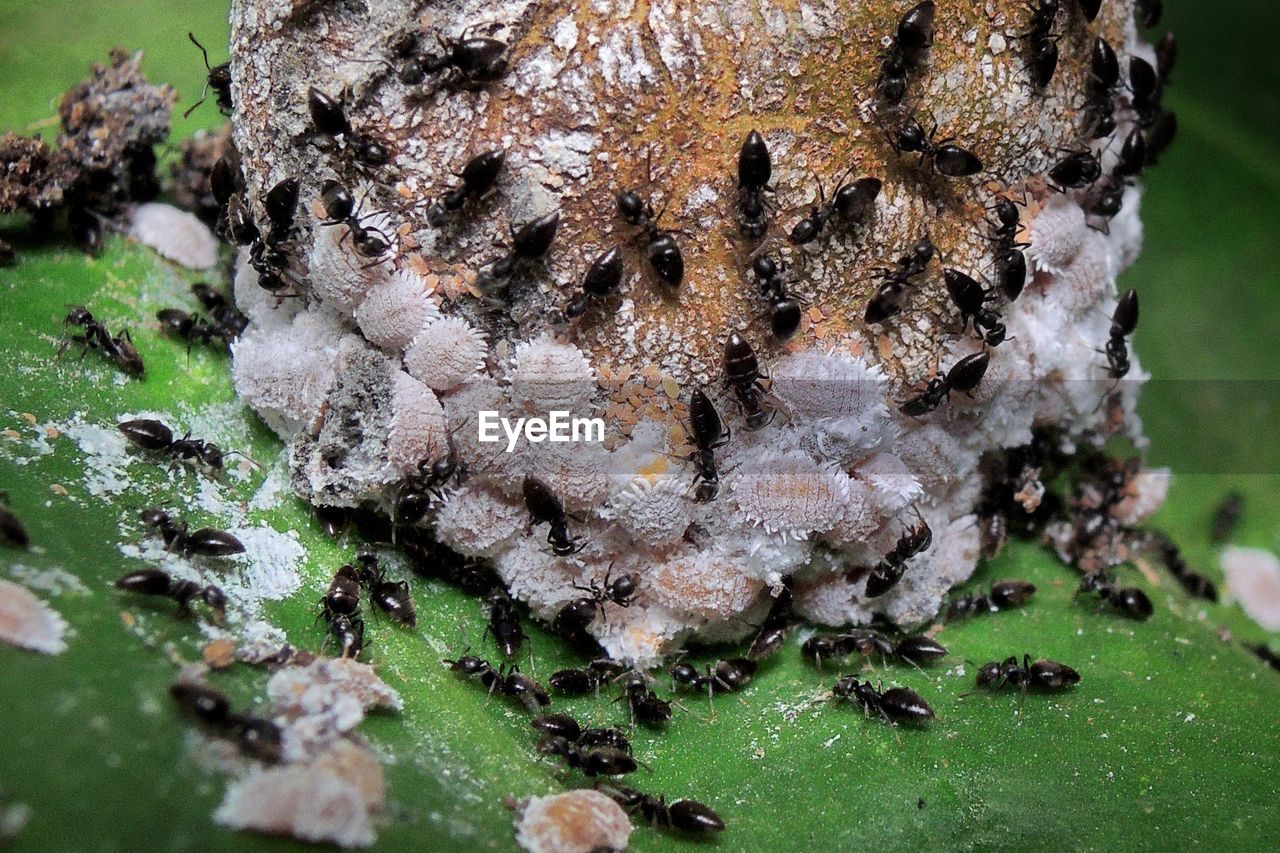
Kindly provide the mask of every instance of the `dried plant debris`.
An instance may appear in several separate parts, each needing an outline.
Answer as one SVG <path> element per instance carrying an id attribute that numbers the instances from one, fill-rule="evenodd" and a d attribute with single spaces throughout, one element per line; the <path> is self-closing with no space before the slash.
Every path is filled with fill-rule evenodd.
<path id="1" fill-rule="evenodd" d="M 35 229 L 48 229 L 54 216 L 65 208 L 72 237 L 85 250 L 96 252 L 101 246 L 103 232 L 133 203 L 153 200 L 161 188 L 156 173 L 155 146 L 167 140 L 171 109 L 178 95 L 171 86 L 150 84 L 140 70 L 142 55 L 114 49 L 109 64 L 95 64 L 90 77 L 65 93 L 59 108 L 62 129 L 54 145 L 10 133 L 0 138 L 0 213 L 29 213 Z"/>
<path id="2" fill-rule="evenodd" d="M 230 125 L 226 124 L 219 132 L 200 130 L 181 144 L 181 159 L 171 165 L 172 192 L 176 205 L 191 212 L 211 227 L 216 224 L 221 206 L 213 189 L 213 172 L 219 161 L 226 157 L 230 164 L 238 164 L 238 158 L 230 141 Z"/>
<path id="3" fill-rule="evenodd" d="M 24 587 L 11 581 L 0 579 L 0 640 L 16 647 L 45 654 L 58 654 L 66 650 L 68 625 L 59 613 Z"/>

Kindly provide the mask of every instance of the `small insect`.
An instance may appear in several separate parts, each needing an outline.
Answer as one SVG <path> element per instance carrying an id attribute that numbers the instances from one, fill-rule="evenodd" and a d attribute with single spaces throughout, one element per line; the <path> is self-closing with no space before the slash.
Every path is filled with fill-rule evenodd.
<path id="1" fill-rule="evenodd" d="M 340 649 L 340 657 L 357 659 L 365 647 L 365 623 L 359 615 L 332 614 L 326 618 L 329 629 L 329 635 L 337 641 Z"/>
<path id="2" fill-rule="evenodd" d="M 878 657 L 883 661 L 894 659 L 918 665 L 930 663 L 946 655 L 948 650 L 934 639 L 919 635 L 909 635 L 895 642 L 880 632 L 869 629 L 853 629 L 839 634 L 817 634 L 805 641 L 801 649 L 803 657 L 812 658 L 820 669 L 824 660 L 842 659 L 856 653 L 865 658 Z"/>
<path id="3" fill-rule="evenodd" d="M 131 443 L 148 450 L 164 452 L 172 456 L 175 465 L 183 461 L 199 462 L 216 471 L 222 471 L 224 462 L 224 454 L 217 445 L 203 440 L 191 439 L 189 431 L 180 439 L 175 439 L 172 429 L 160 421 L 151 419 L 135 419 L 118 423 L 118 429 Z"/>
<path id="4" fill-rule="evenodd" d="M 506 255 L 494 261 L 476 277 L 476 287 L 491 300 L 508 286 L 510 278 L 521 261 L 536 261 L 548 252 L 558 229 L 560 211 L 552 211 L 517 228 L 512 226 L 512 247 Z M 506 305 L 500 299 L 492 303 L 496 306 Z"/>
<path id="5" fill-rule="evenodd" d="M 488 610 L 488 623 L 485 634 L 492 633 L 504 657 L 509 660 L 515 657 L 526 637 L 522 629 L 518 613 L 516 611 L 514 602 L 508 594 L 500 588 L 495 588 L 490 594 L 487 600 Z"/>
<path id="6" fill-rule="evenodd" d="M 538 714 L 542 708 L 550 704 L 550 698 L 545 689 L 535 680 L 513 668 L 503 679 L 501 685 L 501 691 L 505 696 L 517 700 L 532 714 Z"/>
<path id="7" fill-rule="evenodd" d="M 442 227 L 449 219 L 451 215 L 462 209 L 469 199 L 479 199 L 491 190 L 500 172 L 505 160 L 505 149 L 495 149 L 473 156 L 455 176 L 460 178 L 463 183 L 444 196 L 442 200 L 431 205 L 427 214 L 428 223 L 434 227 Z"/>
<path id="8" fill-rule="evenodd" d="M 985 664 L 977 673 L 977 686 L 991 689 L 998 689 L 1008 686 L 1019 687 L 1024 693 L 1029 689 L 1052 691 L 1072 687 L 1080 682 L 1080 674 L 1068 665 L 1049 660 L 1038 660 L 1032 663 L 1029 656 L 1024 654 L 1021 665 L 1013 655 L 1000 662 L 995 661 Z"/>
<path id="9" fill-rule="evenodd" d="M 19 548 L 27 548 L 30 543 L 30 538 L 25 526 L 17 515 L 10 507 L 8 494 L 0 491 L 0 544 L 10 547 Z"/>
<path id="10" fill-rule="evenodd" d="M 840 185 L 828 201 L 821 183 L 818 184 L 819 202 L 811 207 L 808 215 L 794 225 L 787 239 L 794 245 L 805 245 L 818 239 L 833 216 L 837 215 L 850 226 L 865 221 L 872 210 L 882 187 L 882 180 L 871 177 L 864 177 L 852 182 Z"/>
<path id="11" fill-rule="evenodd" d="M 633 670 L 618 676 L 623 686 L 623 693 L 617 701 L 626 701 L 634 719 L 644 725 L 656 726 L 668 721 L 673 717 L 670 703 L 661 699 L 648 687 L 648 683 L 644 675 Z"/>
<path id="12" fill-rule="evenodd" d="M 682 284 L 685 268 L 683 254 L 673 235 L 677 232 L 662 228 L 658 224 L 666 208 L 655 213 L 651 200 L 642 196 L 636 190 L 626 190 L 617 195 L 615 201 L 618 214 L 627 222 L 640 228 L 640 234 L 647 241 L 646 256 L 651 267 L 663 284 L 672 289 L 678 288 Z M 647 157 L 647 175 L 646 184 L 652 184 L 651 161 Z"/>
<path id="13" fill-rule="evenodd" d="M 365 258 L 379 259 L 385 256 L 391 249 L 391 239 L 379 228 L 367 227 L 363 224 L 365 220 L 377 214 L 362 214 L 358 212 L 359 207 L 349 190 L 338 181 L 329 179 L 322 184 L 321 202 L 327 218 L 318 223 L 323 226 L 345 225 L 348 230 L 342 239 L 349 235 L 358 253 Z"/>
<path id="14" fill-rule="evenodd" d="M 604 776 L 616 776 L 634 772 L 638 766 L 634 758 L 625 752 L 607 747 L 582 748 L 568 739 L 560 736 L 551 735 L 543 738 L 538 747 L 538 751 L 544 755 L 553 755 L 563 759 L 567 766 L 579 770 L 587 777 Z"/>
<path id="15" fill-rule="evenodd" d="M 944 268 L 944 281 L 951 299 L 961 313 L 962 325 L 962 333 L 972 319 L 975 333 L 990 347 L 996 347 L 1006 339 L 1006 328 L 997 313 L 985 306 L 996 297 L 991 291 L 985 288 L 969 275 L 953 268 Z"/>
<path id="16" fill-rule="evenodd" d="M 295 177 L 287 177 L 274 184 L 266 193 L 263 201 L 268 227 L 265 233 L 261 232 L 238 197 L 233 198 L 228 208 L 228 230 L 237 245 L 250 245 L 249 263 L 259 276 L 259 285 L 270 292 L 279 293 L 287 287 L 284 276 L 290 261 L 289 255 L 296 232 L 295 223 L 300 191 L 300 181 Z"/>
<path id="17" fill-rule="evenodd" d="M 181 712 L 198 720 L 218 736 L 236 741 L 239 751 L 253 758 L 269 763 L 278 762 L 282 757 L 283 734 L 278 726 L 270 720 L 232 712 L 229 699 L 223 694 L 207 686 L 188 682 L 177 682 L 170 686 L 169 692 Z"/>
<path id="18" fill-rule="evenodd" d="M 984 351 L 965 357 L 952 366 L 945 376 L 937 377 L 929 381 L 925 389 L 899 406 L 899 411 L 911 417 L 920 417 L 937 409 L 949 396 L 953 390 L 968 394 L 979 384 L 987 369 L 990 359 L 990 351 Z"/>
<path id="19" fill-rule="evenodd" d="M 879 597 L 896 585 L 906 570 L 906 561 L 928 550 L 932 543 L 932 530 L 922 517 L 917 514 L 920 523 L 914 527 L 907 528 L 893 548 L 871 570 L 868 576 L 866 586 L 866 595 L 870 597 Z"/>
<path id="20" fill-rule="evenodd" d="M 1192 570 L 1181 555 L 1180 549 L 1167 534 L 1157 531 L 1150 533 L 1146 544 L 1154 549 L 1166 567 L 1189 595 L 1210 601 L 1216 602 L 1220 599 L 1215 584 L 1205 576 Z"/>
<path id="21" fill-rule="evenodd" d="M 735 331 L 730 334 L 726 341 L 724 358 L 725 380 L 733 394 L 749 430 L 758 430 L 769 424 L 776 413 L 772 405 L 768 403 L 768 395 L 761 383 L 762 376 L 754 350 L 742 335 Z"/>
<path id="22" fill-rule="evenodd" d="M 719 478 L 715 450 L 729 443 L 731 433 L 724 425 L 711 400 L 702 389 L 698 388 L 691 393 L 689 406 L 690 420 L 690 432 L 696 449 L 687 457 L 697 468 L 694 480 L 696 502 L 705 503 L 715 499 L 719 490 Z"/>
<path id="23" fill-rule="evenodd" d="M 232 111 L 232 79 L 229 61 L 211 67 L 206 49 L 196 38 L 193 33 L 189 31 L 188 36 L 191 42 L 201 50 L 207 75 L 205 88 L 201 98 L 184 112 L 183 117 L 187 117 L 205 101 L 209 90 L 213 89 L 219 110 L 224 115 L 230 115 Z"/>
<path id="24" fill-rule="evenodd" d="M 923 724 L 935 718 L 935 713 L 929 704 L 918 693 L 908 688 L 896 687 L 886 690 L 878 689 L 869 682 L 860 681 L 854 676 L 844 676 L 833 686 L 833 695 L 838 699 L 855 702 L 864 709 L 864 714 L 877 713 L 888 723 Z"/>
<path id="25" fill-rule="evenodd" d="M 1052 28 L 1060 6 L 1059 0 L 1040 0 L 1038 6 L 1033 10 L 1029 30 L 1024 34 L 1030 49 L 1030 61 L 1028 66 L 1034 87 L 1038 89 L 1044 89 L 1051 80 L 1056 70 L 1059 55 L 1057 45 L 1060 35 L 1053 33 Z"/>
<path id="26" fill-rule="evenodd" d="M 597 613 L 596 603 L 592 598 L 582 597 L 570 601 L 561 607 L 552 621 L 550 630 L 566 639 L 571 647 L 584 654 L 592 654 L 599 651 L 599 644 L 589 632 L 589 627 Z M 575 670 L 565 670 L 566 674 Z"/>
<path id="27" fill-rule="evenodd" d="M 1034 584 L 1019 580 L 1002 580 L 992 584 L 987 592 L 961 595 L 948 603 L 945 620 L 952 621 L 974 614 L 988 612 L 992 613 L 1024 606 L 1032 597 L 1037 590 Z"/>
<path id="28" fill-rule="evenodd" d="M 400 488 L 393 503 L 393 516 L 396 525 L 414 525 L 421 521 L 434 504 L 445 499 L 444 488 L 452 478 L 462 476 L 463 471 L 452 448 L 447 454 L 433 461 L 424 460 L 419 465 L 417 474 L 406 479 Z"/>
<path id="29" fill-rule="evenodd" d="M 156 316 L 161 325 L 161 331 L 186 342 L 188 346 L 188 354 L 193 344 L 210 345 L 217 344 L 224 350 L 229 348 L 230 343 L 234 338 L 229 339 L 216 322 L 197 314 L 193 314 L 180 309 L 169 308 L 157 311 Z"/>
<path id="30" fill-rule="evenodd" d="M 1163 0 L 1136 0 L 1134 7 L 1134 18 L 1139 27 L 1145 29 L 1153 28 L 1159 24 L 1163 14 Z"/>
<path id="31" fill-rule="evenodd" d="M 587 543 L 577 542 L 569 533 L 567 522 L 567 515 L 560 500 L 543 481 L 531 476 L 526 476 L 523 481 L 522 490 L 526 507 L 530 514 L 532 524 L 548 523 L 550 527 L 547 539 L 557 557 L 569 556 L 582 550 Z"/>
<path id="32" fill-rule="evenodd" d="M 1108 363 L 1107 370 L 1109 376 L 1117 381 L 1129 373 L 1130 365 L 1126 340 L 1135 330 L 1139 317 L 1139 305 L 1136 290 L 1130 288 L 1119 300 L 1113 313 L 1109 336 L 1105 351 Z"/>
<path id="33" fill-rule="evenodd" d="M 152 508 L 141 512 L 140 517 L 149 529 L 154 531 L 161 537 L 167 551 L 177 553 L 184 557 L 200 556 L 213 557 L 225 557 L 245 552 L 245 547 L 236 537 L 222 530 L 211 528 L 201 528 L 190 532 L 185 521 L 179 526 L 169 513 L 159 508 Z"/>
<path id="34" fill-rule="evenodd" d="M 896 152 L 919 153 L 921 165 L 927 163 L 936 173 L 948 177 L 967 177 L 982 171 L 983 165 L 980 159 L 970 151 L 956 143 L 952 137 L 938 142 L 933 141 L 937 131 L 936 122 L 927 134 L 919 121 L 912 117 L 906 120 L 891 137 L 891 142 Z"/>
<path id="35" fill-rule="evenodd" d="M 631 754 L 631 745 L 629 740 L 621 729 L 616 727 L 601 727 L 584 729 L 577 739 L 579 745 L 586 748 L 607 747 Z"/>
<path id="36" fill-rule="evenodd" d="M 1095 21 L 1101 9 L 1102 0 L 1079 0 L 1078 5 L 1082 15 L 1086 21 L 1091 23 Z"/>
<path id="37" fill-rule="evenodd" d="M 1070 153 L 1049 169 L 1048 176 L 1054 188 L 1061 192 L 1070 189 L 1081 189 L 1089 186 L 1101 177 L 1102 172 L 1100 163 L 1091 151 L 1084 150 Z"/>
<path id="38" fill-rule="evenodd" d="M 882 280 L 875 296 L 871 299 L 864 314 L 864 321 L 868 323 L 881 323 L 901 311 L 901 301 L 907 287 L 913 284 L 912 279 L 924 273 L 936 250 L 930 238 L 926 236 L 919 240 L 902 256 L 898 259 L 896 268 L 878 268 L 872 271 L 881 274 Z"/>
<path id="39" fill-rule="evenodd" d="M 127 329 L 123 329 L 116 335 L 111 335 L 105 324 L 98 321 L 88 309 L 82 306 L 76 306 L 71 309 L 64 320 L 65 325 L 83 327 L 83 333 L 75 333 L 68 336 L 59 348 L 59 357 L 71 343 L 79 344 L 82 348 L 81 358 L 90 349 L 100 350 L 123 371 L 138 378 L 145 378 L 145 363 L 134 345 Z"/>
<path id="40" fill-rule="evenodd" d="M 1244 498 L 1240 492 L 1230 492 L 1220 502 L 1214 513 L 1210 540 L 1215 543 L 1221 543 L 1227 541 L 1235 530 L 1243 513 Z"/>
<path id="41" fill-rule="evenodd" d="M 760 255 L 753 263 L 753 271 L 763 295 L 770 303 L 770 328 L 776 340 L 781 343 L 790 340 L 799 329 L 802 318 L 802 300 L 789 292 L 779 264 L 772 258 L 766 255 Z"/>
<path id="42" fill-rule="evenodd" d="M 1104 571 L 1097 571 L 1084 574 L 1076 595 L 1096 593 L 1100 599 L 1127 617 L 1138 620 L 1145 620 L 1153 614 L 1154 608 L 1148 596 L 1141 589 L 1134 587 L 1121 587 L 1115 584 L 1112 578 Z"/>
<path id="43" fill-rule="evenodd" d="M 359 612 L 360 598 L 362 590 L 362 585 L 358 572 L 353 565 L 348 564 L 343 566 L 336 572 L 320 602 L 321 615 L 328 621 L 338 616 L 355 617 Z"/>
<path id="44" fill-rule="evenodd" d="M 738 198 L 737 209 L 740 233 L 747 239 L 757 240 L 767 232 L 769 206 L 764 194 L 773 190 L 768 184 L 772 173 L 771 157 L 765 140 L 758 131 L 752 130 L 745 139 L 740 149 L 738 160 Z"/>
<path id="45" fill-rule="evenodd" d="M 632 604 L 639 586 L 639 577 L 634 574 L 623 575 L 616 579 L 611 579 L 612 566 L 610 566 L 601 585 L 593 578 L 588 586 L 573 584 L 574 589 L 590 593 L 592 600 L 603 619 L 605 602 L 610 602 L 620 607 L 627 608 Z"/>
<path id="46" fill-rule="evenodd" d="M 1177 133 L 1177 124 L 1176 115 L 1170 110 L 1160 110 L 1148 128 L 1146 137 L 1147 145 L 1148 166 L 1155 165 L 1158 161 L 1161 154 L 1168 149 L 1176 137 Z"/>
<path id="47" fill-rule="evenodd" d="M 1016 203 L 1008 199 L 999 199 L 993 207 L 996 215 L 996 221 L 991 223 L 994 227 L 993 240 L 995 252 L 995 267 L 996 277 L 1002 290 L 1010 301 L 1015 301 L 1021 293 L 1025 284 L 1027 272 L 1026 260 L 1022 250 L 1030 245 L 1016 240 L 1020 225 L 1020 217 Z"/>
<path id="48" fill-rule="evenodd" d="M 717 692 L 738 692 L 750 683 L 758 669 L 758 664 L 750 658 L 733 658 L 725 660 L 719 660 L 712 666 L 708 666 L 705 672 L 699 673 L 691 664 L 679 663 L 671 667 L 670 672 L 675 682 L 695 690 L 707 690 L 709 698 Z"/>
<path id="49" fill-rule="evenodd" d="M 357 554 L 358 571 L 360 582 L 368 591 L 370 599 L 377 608 L 389 616 L 393 621 L 410 628 L 416 627 L 417 619 L 416 606 L 406 580 L 392 581 L 387 579 L 376 552 L 368 546 L 363 546 Z"/>
<path id="50" fill-rule="evenodd" d="M 880 75 L 877 81 L 877 94 L 881 105 L 891 107 L 899 106 L 905 98 L 910 73 L 919 66 L 925 50 L 932 45 L 935 10 L 934 0 L 925 0 L 913 7 L 901 16 L 890 44 L 881 55 Z"/>
<path id="51" fill-rule="evenodd" d="M 582 283 L 582 292 L 571 299 L 564 311 L 566 318 L 573 320 L 584 315 L 592 303 L 604 300 L 613 295 L 621 285 L 625 272 L 623 254 L 619 247 L 615 246 L 599 254 L 589 266 Z"/>
<path id="52" fill-rule="evenodd" d="M 1161 87 L 1167 86 L 1172 82 L 1171 74 L 1176 64 L 1178 53 L 1176 38 L 1172 32 L 1167 32 L 1157 44 L 1155 49 L 1156 55 L 1156 65 Z"/>
<path id="53" fill-rule="evenodd" d="M 1147 126 L 1153 121 L 1160 108 L 1162 96 L 1162 83 L 1159 71 L 1145 59 L 1135 56 L 1130 58 L 1129 77 L 1130 104 L 1136 113 L 1140 124 Z"/>
<path id="54" fill-rule="evenodd" d="M 593 693 L 602 685 L 603 679 L 595 672 L 587 668 L 569 668 L 556 671 L 548 678 L 548 683 L 552 689 L 569 696 L 581 696 Z"/>
<path id="55" fill-rule="evenodd" d="M 118 579 L 115 585 L 118 589 L 145 595 L 168 597 L 178 603 L 178 616 L 187 616 L 192 612 L 191 603 L 197 599 L 203 601 L 215 615 L 218 622 L 224 621 L 227 600 L 225 594 L 220 588 L 212 585 L 201 585 L 189 580 L 181 580 L 156 567 L 131 573 Z"/>
<path id="56" fill-rule="evenodd" d="M 380 167 L 390 162 L 390 154 L 382 142 L 355 129 L 348 118 L 344 103 L 345 94 L 336 99 L 314 86 L 308 88 L 307 102 L 313 130 L 316 135 L 326 137 L 336 144 L 358 164 L 370 167 Z"/>
<path id="57" fill-rule="evenodd" d="M 534 717 L 530 721 L 531 726 L 546 735 L 562 738 L 571 742 L 577 742 L 582 732 L 581 726 L 578 721 L 568 714 L 555 713 L 553 714 L 540 714 Z"/>
<path id="58" fill-rule="evenodd" d="M 599 790 L 611 798 L 629 814 L 640 814 L 645 823 L 654 828 L 672 829 L 691 834 L 704 834 L 724 831 L 725 823 L 716 812 L 706 805 L 694 800 L 684 799 L 667 804 L 665 797 L 645 794 L 633 788 L 614 783 L 598 786 Z"/>
<path id="59" fill-rule="evenodd" d="M 505 676 L 487 661 L 473 655 L 465 655 L 455 660 L 444 659 L 443 663 L 449 665 L 451 671 L 470 679 L 478 680 L 489 693 L 504 692 Z"/>
<path id="60" fill-rule="evenodd" d="M 443 50 L 440 54 L 424 56 L 420 61 L 422 70 L 427 74 L 445 73 L 447 80 L 463 81 L 467 83 L 479 83 L 491 81 L 501 76 L 506 71 L 507 61 L 504 55 L 507 48 L 507 43 L 494 38 L 472 35 L 477 30 L 494 25 L 477 25 L 465 29 L 459 38 L 448 38 L 437 34 L 437 41 Z"/>

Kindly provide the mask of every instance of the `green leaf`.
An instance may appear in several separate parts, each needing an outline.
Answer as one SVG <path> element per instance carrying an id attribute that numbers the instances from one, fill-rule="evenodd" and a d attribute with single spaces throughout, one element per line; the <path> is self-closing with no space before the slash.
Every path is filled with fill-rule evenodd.
<path id="1" fill-rule="evenodd" d="M 921 691 L 940 716 L 926 731 L 893 728 L 825 700 L 836 671 L 819 672 L 800 659 L 796 637 L 740 697 L 689 697 L 666 734 L 637 730 L 638 787 L 712 804 L 730 826 L 720 843 L 729 849 L 1018 847 L 1261 846 L 1280 832 L 1274 796 L 1280 741 L 1280 678 L 1218 631 L 1253 642 L 1267 638 L 1237 607 L 1190 601 L 1164 573 L 1156 586 L 1132 570 L 1124 577 L 1149 591 L 1159 611 L 1148 623 L 1132 623 L 1073 600 L 1074 575 L 1043 549 L 1016 543 L 974 581 L 1026 577 L 1041 588 L 1028 609 L 947 626 L 939 638 L 953 650 L 945 665 L 922 672 L 897 666 L 870 675 Z M 170 607 L 120 596 L 112 580 L 145 564 L 123 556 L 117 544 L 141 538 L 136 512 L 149 504 L 188 505 L 201 476 L 139 461 L 128 469 L 138 482 L 123 495 L 101 498 L 88 490 L 85 455 L 69 436 L 45 436 L 38 427 L 80 419 L 110 428 L 125 412 L 160 411 L 181 423 L 214 406 L 226 424 L 226 443 L 268 467 L 280 464 L 280 443 L 234 400 L 226 358 L 159 337 L 152 316 L 158 306 L 190 303 L 186 275 L 117 237 L 97 261 L 52 244 L 35 246 L 12 221 L 1 235 L 18 245 L 20 266 L 0 273 L 0 430 L 0 481 L 39 549 L 0 554 L 1 576 L 62 568 L 78 577 L 86 592 L 45 595 L 75 629 L 67 653 L 51 658 L 0 647 L 6 737 L 0 747 L 0 786 L 33 810 L 18 849 L 149 846 L 183 849 L 282 847 L 286 842 L 227 832 L 210 821 L 224 784 L 192 760 L 165 690 L 177 671 L 171 658 L 198 659 L 201 639 L 194 623 L 175 620 Z M 1247 129 L 1261 74 L 1219 99 L 1217 36 L 1219 11 L 1177 8 L 1200 43 L 1187 39 L 1171 100 L 1183 119 L 1183 136 L 1147 184 L 1147 254 L 1123 282 L 1142 292 L 1144 318 L 1136 343 L 1145 367 L 1160 378 L 1142 404 L 1155 464 L 1172 464 L 1179 476 L 1157 523 L 1172 530 L 1194 567 L 1222 580 L 1207 535 L 1211 509 L 1230 487 L 1247 495 L 1238 543 L 1276 549 L 1280 500 L 1273 348 L 1280 246 L 1253 237 L 1276 223 L 1276 139 Z M 405 696 L 403 713 L 375 715 L 360 728 L 386 762 L 392 802 L 379 842 L 385 848 L 512 847 L 511 816 L 502 800 L 583 784 L 537 754 L 524 712 L 449 674 L 439 659 L 482 640 L 481 604 L 436 582 L 414 580 L 421 630 L 371 623 L 372 654 L 384 678 Z M 204 78 L 186 29 L 218 45 L 226 6 L 205 3 L 197 12 L 154 3 L 78 4 L 58 0 L 0 12 L 0 61 L 8 82 L 0 126 L 19 129 L 54 112 L 48 105 L 115 41 L 149 48 L 148 73 L 193 94 Z M 296 532 L 307 551 L 302 590 L 267 611 L 296 644 L 316 648 L 323 637 L 313 607 L 329 577 L 355 546 L 331 542 L 300 501 L 286 496 L 249 519 Z M 125 380 L 97 354 L 56 356 L 67 303 L 82 303 L 132 329 L 150 368 L 146 382 Z M 1078 689 L 1057 696 L 967 694 L 983 661 L 1025 652 L 1070 662 L 1084 675 Z M 557 708 L 603 724 L 626 719 L 611 692 L 598 698 L 555 703 Z M 542 677 L 575 660 L 557 641 L 531 628 L 535 673 Z M 241 666 L 213 678 L 243 704 L 261 696 L 265 674 Z M 269 474 L 258 471 L 215 488 L 222 498 L 249 501 Z M 640 827 L 632 839 L 638 850 L 675 849 L 683 842 Z M 178 131 L 219 120 L 208 104 Z"/>

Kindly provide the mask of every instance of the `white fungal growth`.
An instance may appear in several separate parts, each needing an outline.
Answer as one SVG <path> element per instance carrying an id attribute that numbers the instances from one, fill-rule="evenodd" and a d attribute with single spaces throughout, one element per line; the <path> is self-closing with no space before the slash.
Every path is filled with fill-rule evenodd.
<path id="1" fill-rule="evenodd" d="M 555 410 L 582 413 L 596 392 L 596 373 L 582 351 L 572 344 L 559 343 L 545 336 L 516 346 L 510 376 L 513 401 L 531 412 L 549 412 Z"/>
<path id="2" fill-rule="evenodd" d="M 866 481 L 851 478 L 846 486 L 845 499 L 843 510 L 837 521 L 823 537 L 828 542 L 848 546 L 864 542 L 880 528 L 883 518 L 877 508 L 877 503 L 871 487 Z"/>
<path id="3" fill-rule="evenodd" d="M 448 451 L 443 407 L 432 390 L 403 371 L 396 371 L 392 379 L 392 415 L 387 442 L 388 461 L 403 477 L 415 474 L 423 462 L 431 462 L 444 456 Z"/>
<path id="4" fill-rule="evenodd" d="M 415 378 L 437 391 L 450 391 L 482 370 L 488 349 L 484 337 L 467 321 L 458 317 L 442 317 L 427 322 L 412 339 L 404 355 L 404 367 Z"/>
<path id="5" fill-rule="evenodd" d="M 519 458 L 523 466 L 519 473 L 533 475 L 550 486 L 569 510 L 594 508 L 600 506 L 610 489 L 609 454 L 600 444 L 591 442 L 532 443 Z"/>
<path id="6" fill-rule="evenodd" d="M 1144 522 L 1162 506 L 1167 496 L 1173 477 L 1171 468 L 1144 468 L 1129 481 L 1124 498 L 1112 508 L 1111 513 L 1121 524 L 1132 527 Z"/>
<path id="7" fill-rule="evenodd" d="M 683 535 L 693 519 L 689 483 L 670 476 L 655 478 L 637 477 L 623 490 L 613 495 L 610 501 L 615 520 L 636 539 L 652 548 L 677 542 Z"/>
<path id="8" fill-rule="evenodd" d="M 812 532 L 824 532 L 830 529 L 842 515 L 847 492 L 848 478 L 839 469 L 821 466 L 804 453 L 795 451 L 784 454 L 767 454 L 740 467 L 732 483 L 733 498 L 745 520 L 761 527 L 767 532 L 803 540 Z"/>
<path id="9" fill-rule="evenodd" d="M 45 654 L 59 654 L 67 649 L 65 636 L 69 626 L 60 614 L 24 587 L 11 581 L 0 579 L 0 641 L 16 647 Z"/>
<path id="10" fill-rule="evenodd" d="M 159 203 L 145 203 L 134 208 L 130 221 L 129 235 L 167 259 L 190 269 L 205 270 L 212 268 L 218 261 L 218 243 L 209 228 L 194 215 L 167 204 Z"/>
<path id="11" fill-rule="evenodd" d="M 373 344 L 387 350 L 399 351 L 405 349 L 427 322 L 439 317 L 438 307 L 428 291 L 428 285 L 420 275 L 408 270 L 398 270 L 388 280 L 372 287 L 353 314 L 365 338 Z"/>

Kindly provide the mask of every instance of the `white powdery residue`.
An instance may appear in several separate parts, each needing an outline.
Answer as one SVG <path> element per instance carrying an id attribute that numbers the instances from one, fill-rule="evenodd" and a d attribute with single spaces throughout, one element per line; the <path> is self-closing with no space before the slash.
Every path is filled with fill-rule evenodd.
<path id="1" fill-rule="evenodd" d="M 246 548 L 239 569 L 224 582 L 223 589 L 234 600 L 249 605 L 263 601 L 283 599 L 298 590 L 301 585 L 300 566 L 306 554 L 295 531 L 280 532 L 268 527 L 245 528 L 237 527 L 231 531 Z"/>
<path id="2" fill-rule="evenodd" d="M 1221 556 L 1221 563 L 1227 582 L 1228 599 L 1237 601 L 1248 616 L 1265 629 L 1272 631 L 1280 630 L 1280 561 L 1274 553 L 1266 549 L 1237 547 L 1233 546 L 1224 550 Z"/>
<path id="3" fill-rule="evenodd" d="M 90 495 L 98 496 L 122 494 L 134 485 L 127 472 L 128 466 L 134 461 L 128 449 L 126 440 L 117 429 L 84 422 L 82 414 L 78 414 L 70 421 L 59 425 L 60 430 L 74 440 L 85 455 L 83 474 L 85 487 Z"/>
<path id="4" fill-rule="evenodd" d="M 42 569 L 20 563 L 14 563 L 9 566 L 9 575 L 29 588 L 58 596 L 69 593 L 77 595 L 88 595 L 91 591 L 78 577 L 58 566 Z"/>
<path id="5" fill-rule="evenodd" d="M 568 53 L 577 45 L 578 35 L 578 29 L 576 21 L 572 14 L 558 22 L 553 32 L 553 42 L 560 51 Z"/>
<path id="6" fill-rule="evenodd" d="M 645 85 L 657 82 L 656 70 L 645 56 L 641 36 L 633 25 L 624 25 L 610 30 L 599 52 L 599 66 L 602 77 L 611 85 L 623 85 L 635 91 Z"/>
<path id="7" fill-rule="evenodd" d="M 551 132 L 544 135 L 539 150 L 540 155 L 545 165 L 553 166 L 555 171 L 561 175 L 578 179 L 587 178 L 590 174 L 592 156 L 600 141 L 596 135 L 582 131 L 574 131 L 569 133 Z"/>
<path id="8" fill-rule="evenodd" d="M 281 505 L 284 495 L 292 496 L 290 475 L 284 463 L 282 456 L 277 464 L 272 467 L 258 489 L 248 503 L 248 509 L 256 511 L 273 509 Z"/>

